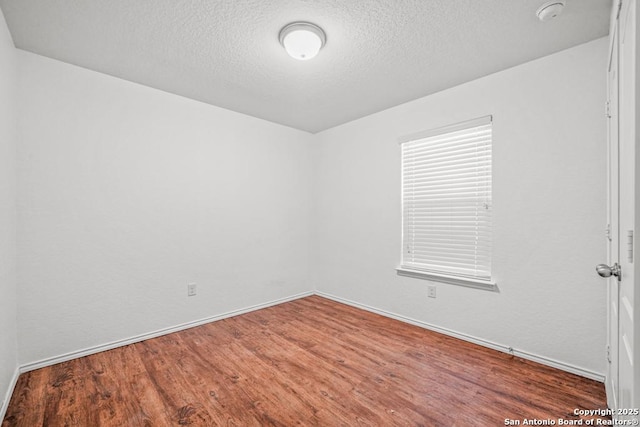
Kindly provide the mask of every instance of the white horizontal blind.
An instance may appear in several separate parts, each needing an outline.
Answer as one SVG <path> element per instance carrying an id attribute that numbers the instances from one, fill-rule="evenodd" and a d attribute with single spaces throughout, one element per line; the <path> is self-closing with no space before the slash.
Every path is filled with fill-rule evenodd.
<path id="1" fill-rule="evenodd" d="M 403 268 L 487 280 L 491 278 L 491 244 L 492 236 L 491 211 L 491 159 L 492 133 L 491 116 L 412 137 L 401 144 L 402 163 L 403 253 L 401 263 Z"/>

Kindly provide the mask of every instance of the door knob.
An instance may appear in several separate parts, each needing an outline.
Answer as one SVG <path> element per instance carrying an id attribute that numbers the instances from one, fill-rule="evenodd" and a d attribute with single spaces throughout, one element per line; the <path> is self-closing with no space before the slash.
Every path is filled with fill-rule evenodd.
<path id="1" fill-rule="evenodd" d="M 621 268 L 619 264 L 615 263 L 612 267 L 605 264 L 597 264 L 596 269 L 597 273 L 602 277 L 607 278 L 611 276 L 616 276 L 621 281 Z"/>

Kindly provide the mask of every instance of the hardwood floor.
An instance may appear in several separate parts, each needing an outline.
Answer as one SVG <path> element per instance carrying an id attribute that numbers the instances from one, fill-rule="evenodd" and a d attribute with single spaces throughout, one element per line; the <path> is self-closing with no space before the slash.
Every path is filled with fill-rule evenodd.
<path id="1" fill-rule="evenodd" d="M 579 420 L 573 413 L 575 409 L 606 409 L 603 384 L 321 298 L 313 296 L 26 373 L 20 376 L 2 427 L 17 426 L 218 426 L 309 425 L 332 426 L 504 426 L 511 420 Z"/>

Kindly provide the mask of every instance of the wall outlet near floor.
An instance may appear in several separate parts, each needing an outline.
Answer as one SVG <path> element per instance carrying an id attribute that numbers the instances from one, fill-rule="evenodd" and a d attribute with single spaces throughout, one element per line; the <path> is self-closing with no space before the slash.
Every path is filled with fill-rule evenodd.
<path id="1" fill-rule="evenodd" d="M 187 295 L 190 296 L 195 296 L 197 292 L 196 291 L 196 284 L 194 283 L 190 283 L 187 287 Z"/>
<path id="2" fill-rule="evenodd" d="M 427 288 L 427 294 L 429 298 L 436 298 L 436 286 L 434 285 L 429 285 Z"/>

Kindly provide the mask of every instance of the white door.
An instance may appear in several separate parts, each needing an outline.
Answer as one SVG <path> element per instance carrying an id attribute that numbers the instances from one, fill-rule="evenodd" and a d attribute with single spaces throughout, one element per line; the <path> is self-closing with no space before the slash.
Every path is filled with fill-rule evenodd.
<path id="1" fill-rule="evenodd" d="M 618 398 L 618 409 L 638 408 L 637 404 L 639 400 L 638 390 L 634 390 L 635 377 L 634 372 L 635 353 L 634 349 L 635 331 L 633 320 L 634 316 L 635 299 L 634 290 L 633 236 L 635 223 L 635 179 L 636 157 L 635 149 L 637 88 L 636 87 L 636 52 L 637 40 L 636 25 L 637 19 L 636 0 L 623 0 L 618 19 L 619 50 L 618 54 L 619 84 L 618 98 L 619 136 L 619 240 L 620 247 L 619 260 L 622 273 L 619 286 L 618 377 L 619 381 Z M 622 415 L 620 419 L 627 419 Z"/>
<path id="2" fill-rule="evenodd" d="M 609 161 L 608 212 L 609 223 L 608 248 L 608 265 L 598 265 L 598 274 L 607 277 L 608 327 L 608 361 L 606 385 L 608 405 L 614 412 L 614 418 L 620 420 L 637 419 L 636 409 L 640 400 L 638 384 L 634 369 L 635 356 L 634 345 L 635 341 L 634 312 L 636 305 L 634 290 L 634 251 L 636 156 L 635 152 L 637 81 L 635 72 L 637 36 L 636 31 L 637 17 L 636 0 L 619 0 L 614 2 L 614 7 L 610 32 L 611 44 L 608 75 L 609 131 L 608 157 Z"/>

